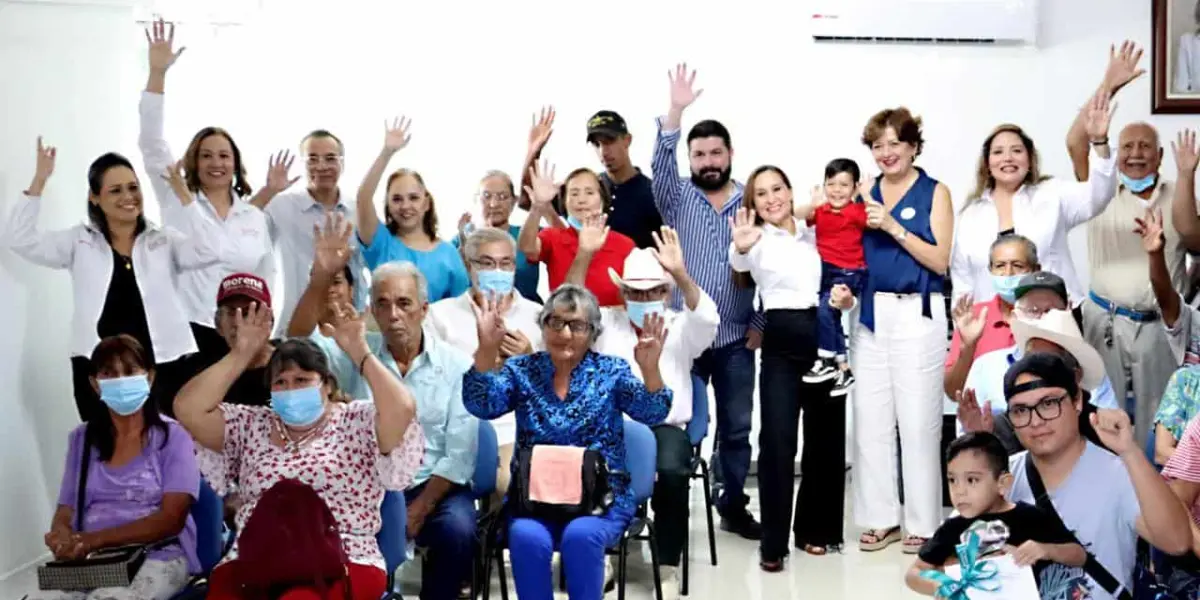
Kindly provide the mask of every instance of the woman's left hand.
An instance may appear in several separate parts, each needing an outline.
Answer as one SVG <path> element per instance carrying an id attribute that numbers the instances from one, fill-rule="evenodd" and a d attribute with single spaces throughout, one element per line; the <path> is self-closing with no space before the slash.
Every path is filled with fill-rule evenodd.
<path id="1" fill-rule="evenodd" d="M 665 326 L 665 320 L 661 314 L 653 313 L 646 316 L 643 327 L 634 350 L 634 358 L 644 373 L 648 367 L 657 368 L 668 332 Z"/>
<path id="2" fill-rule="evenodd" d="M 366 327 L 362 316 L 349 304 L 342 303 L 333 305 L 331 312 L 333 316 L 332 322 L 321 324 L 321 333 L 327 337 L 333 338 L 337 345 L 356 362 L 360 361 L 371 352 L 366 340 Z"/>
<path id="3" fill-rule="evenodd" d="M 1103 140 L 1106 146 L 1111 122 L 1116 108 L 1116 103 L 1111 102 L 1108 93 L 1099 92 L 1092 97 L 1089 107 L 1085 129 L 1089 139 L 1093 143 Z"/>

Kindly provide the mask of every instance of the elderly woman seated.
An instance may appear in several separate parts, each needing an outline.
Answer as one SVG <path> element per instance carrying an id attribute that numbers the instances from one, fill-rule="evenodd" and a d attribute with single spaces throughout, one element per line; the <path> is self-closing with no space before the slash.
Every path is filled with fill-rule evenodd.
<path id="1" fill-rule="evenodd" d="M 347 558 L 346 573 L 355 599 L 382 597 L 386 587 L 385 562 L 375 538 L 381 526 L 380 506 L 386 490 L 403 490 L 409 485 L 423 457 L 424 438 L 414 419 L 414 398 L 369 349 L 362 318 L 348 304 L 337 307 L 332 323 L 321 327 L 355 362 L 367 383 L 374 401 L 336 402 L 337 385 L 323 351 L 306 339 L 290 339 L 278 345 L 267 366 L 267 376 L 271 389 L 271 407 L 224 404 L 221 400 L 258 353 L 272 331 L 268 308 L 252 304 L 245 314 L 239 309 L 235 316 L 236 342 L 229 354 L 188 383 L 175 399 L 176 415 L 197 440 L 200 471 L 222 496 L 236 485 L 243 503 L 235 516 L 240 535 L 263 494 L 282 479 L 296 479 L 312 487 L 329 508 L 337 523 Z M 210 577 L 209 600 L 242 599 L 240 570 L 228 568 L 238 553 L 238 542 Z"/>
<path id="2" fill-rule="evenodd" d="M 78 559 L 98 550 L 131 544 L 154 545 L 129 587 L 96 589 L 89 592 L 42 591 L 30 597 L 38 599 L 103 600 L 168 600 L 187 584 L 188 574 L 200 571 L 196 551 L 196 526 L 189 515 L 190 506 L 197 497 L 200 483 L 191 437 L 178 423 L 160 415 L 155 402 L 146 402 L 156 372 L 145 349 L 132 336 L 120 335 L 102 339 L 92 352 L 90 380 L 107 410 L 71 432 L 57 508 L 44 543 L 58 560 Z"/>
<path id="3" fill-rule="evenodd" d="M 598 452 L 608 469 L 611 501 L 599 515 L 581 516 L 565 521 L 521 515 L 511 521 L 508 539 L 517 594 L 523 598 L 549 599 L 553 597 L 551 557 L 558 547 L 566 570 L 568 594 L 574 600 L 598 600 L 602 597 L 605 549 L 615 544 L 636 511 L 626 475 L 622 412 L 647 425 L 657 425 L 667 417 L 673 392 L 665 386 L 658 366 L 665 336 L 661 315 L 648 316 L 633 353 L 643 376 L 640 381 L 623 358 L 596 354 L 591 347 L 601 332 L 600 311 L 594 296 L 583 288 L 570 284 L 561 286 L 550 296 L 539 317 L 546 351 L 511 358 L 497 368 L 497 357 L 507 329 L 494 303 L 487 299 L 476 311 L 480 340 L 473 367 L 464 375 L 463 394 L 467 409 L 480 418 L 493 419 L 512 411 L 516 413 L 518 459 L 523 451 L 555 446 L 581 448 Z M 514 458 L 514 487 L 520 483 Z"/>

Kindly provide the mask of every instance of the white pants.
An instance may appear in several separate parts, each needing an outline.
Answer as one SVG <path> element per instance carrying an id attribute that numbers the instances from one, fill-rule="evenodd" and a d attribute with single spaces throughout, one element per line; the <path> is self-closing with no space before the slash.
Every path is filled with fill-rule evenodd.
<path id="1" fill-rule="evenodd" d="M 120 588 L 103 588 L 85 592 L 51 591 L 39 591 L 29 595 L 28 600 L 168 600 L 184 588 L 189 579 L 186 557 L 180 557 L 166 561 L 146 559 L 129 586 Z"/>
<path id="2" fill-rule="evenodd" d="M 875 293 L 875 332 L 861 326 L 856 328 L 851 356 L 857 382 L 853 396 L 855 435 L 855 454 L 853 483 L 855 524 L 867 529 L 887 529 L 902 524 L 910 535 L 931 537 L 941 522 L 941 469 L 939 461 L 943 395 L 943 366 L 947 351 L 947 324 L 944 300 L 940 294 L 930 295 L 932 319 L 922 316 L 921 296 Z M 898 426 L 903 453 L 901 459 L 905 500 L 902 521 L 897 488 L 896 430 Z"/>

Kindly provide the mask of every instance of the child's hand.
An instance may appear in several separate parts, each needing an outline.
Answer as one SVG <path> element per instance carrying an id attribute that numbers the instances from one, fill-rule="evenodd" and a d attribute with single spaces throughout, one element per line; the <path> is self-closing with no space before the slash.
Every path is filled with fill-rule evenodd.
<path id="1" fill-rule="evenodd" d="M 811 206 L 814 208 L 826 203 L 827 199 L 824 192 L 823 186 L 818 185 L 813 187 L 810 194 L 811 200 Z"/>
<path id="2" fill-rule="evenodd" d="M 1045 545 L 1031 540 L 1025 542 L 1018 547 L 1014 547 L 1010 545 L 1006 546 L 1007 553 L 1011 555 L 1017 566 L 1022 567 L 1030 566 L 1039 561 L 1048 560 L 1049 552 L 1049 548 Z"/>

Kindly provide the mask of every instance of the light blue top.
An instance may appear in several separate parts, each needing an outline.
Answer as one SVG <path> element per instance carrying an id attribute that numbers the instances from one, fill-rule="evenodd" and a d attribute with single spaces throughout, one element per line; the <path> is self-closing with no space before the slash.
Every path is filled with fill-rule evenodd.
<path id="1" fill-rule="evenodd" d="M 478 441 L 478 421 L 464 407 L 462 393 L 462 376 L 472 364 L 472 360 L 459 350 L 430 336 L 423 336 L 422 352 L 412 361 L 407 374 L 402 375 L 381 334 L 368 331 L 367 342 L 373 354 L 404 383 L 416 400 L 416 416 L 425 436 L 425 451 L 421 467 L 413 479 L 412 488 L 436 475 L 459 485 L 467 485 L 474 472 Z M 332 338 L 315 333 L 309 338 L 325 353 L 340 388 L 355 399 L 371 398 L 371 394 L 364 378 L 359 374 L 357 365 L 340 349 Z"/>
<path id="2" fill-rule="evenodd" d="M 411 261 L 424 275 L 428 284 L 428 299 L 430 303 L 460 295 L 470 287 L 470 280 L 458 249 L 448 242 L 439 240 L 433 250 L 423 251 L 410 249 L 401 241 L 390 233 L 386 227 L 381 225 L 377 228 L 373 239 L 368 244 L 359 239 L 364 261 L 371 272 L 384 263 L 395 261 Z"/>

